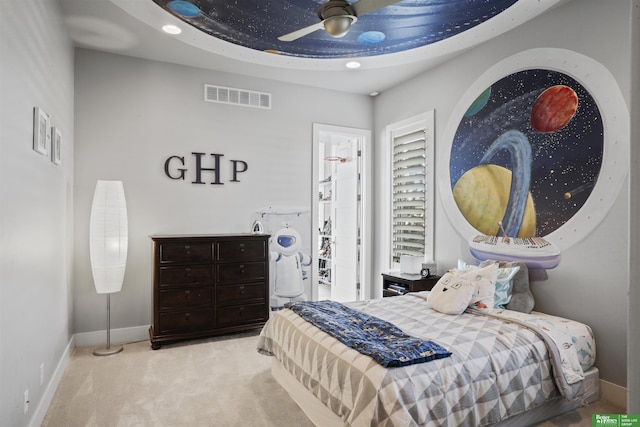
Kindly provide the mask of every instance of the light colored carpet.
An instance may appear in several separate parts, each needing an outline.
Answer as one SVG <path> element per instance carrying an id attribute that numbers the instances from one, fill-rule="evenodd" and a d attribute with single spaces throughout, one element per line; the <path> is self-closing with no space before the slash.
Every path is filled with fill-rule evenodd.
<path id="1" fill-rule="evenodd" d="M 52 427 L 96 426 L 100 427 L 159 426 L 177 427 L 224 426 L 313 426 L 310 421 L 272 377 L 270 371 L 271 357 L 262 355 L 256 351 L 257 333 L 165 345 L 159 350 L 151 350 L 149 341 L 126 344 L 123 351 L 116 355 L 100 357 L 92 356 L 93 348 L 75 348 L 42 425 Z"/>
<path id="2" fill-rule="evenodd" d="M 42 425 L 46 427 L 112 427 L 165 427 L 248 426 L 309 427 L 313 425 L 270 374 L 271 358 L 256 352 L 257 332 L 167 345 L 156 351 L 151 350 L 149 341 L 126 344 L 123 352 L 116 355 L 101 357 L 92 356 L 93 347 L 75 348 Z M 539 427 L 591 427 L 591 415 L 624 413 L 622 409 L 601 400 L 588 406 L 542 423 Z"/>

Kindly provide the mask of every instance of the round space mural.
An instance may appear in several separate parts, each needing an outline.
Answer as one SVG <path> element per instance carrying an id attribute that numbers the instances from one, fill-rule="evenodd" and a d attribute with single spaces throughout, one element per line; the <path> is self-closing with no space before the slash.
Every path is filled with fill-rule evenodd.
<path id="1" fill-rule="evenodd" d="M 605 217 L 618 196 L 628 170 L 629 116 L 624 99 L 615 79 L 607 69 L 591 58 L 564 49 L 531 49 L 505 59 L 482 74 L 463 95 L 451 114 L 442 140 L 451 142 L 445 161 L 448 168 L 438 168 L 438 183 L 444 207 L 455 228 L 467 242 L 471 253 L 476 260 L 496 259 L 525 261 L 530 268 L 552 269 L 560 263 L 561 252 L 590 234 Z"/>
<path id="2" fill-rule="evenodd" d="M 458 127 L 451 147 L 450 168 L 451 187 L 456 205 L 466 220 L 477 230 L 485 235 L 519 237 L 546 236 L 567 222 L 586 202 L 599 176 L 603 155 L 603 121 L 595 100 L 581 84 L 566 74 L 554 70 L 533 69 L 518 72 L 505 77 L 490 86 L 469 106 Z"/>

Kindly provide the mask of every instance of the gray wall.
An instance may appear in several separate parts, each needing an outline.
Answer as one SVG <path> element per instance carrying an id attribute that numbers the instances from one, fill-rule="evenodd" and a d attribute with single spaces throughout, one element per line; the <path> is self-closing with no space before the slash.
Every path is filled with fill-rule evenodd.
<path id="1" fill-rule="evenodd" d="M 151 322 L 151 283 L 149 234 L 184 232 L 240 232 L 248 230 L 252 210 L 269 205 L 309 205 L 315 192 L 311 183 L 311 126 L 313 122 L 373 129 L 379 145 L 385 125 L 431 109 L 436 109 L 436 143 L 442 136 L 448 116 L 465 89 L 492 64 L 527 48 L 556 47 L 578 51 L 606 65 L 627 97 L 631 87 L 629 9 L 634 3 L 636 28 L 638 1 L 601 2 L 597 0 L 577 0 L 377 97 L 373 104 L 369 98 L 83 50 L 78 50 L 75 68 L 75 119 L 73 53 L 56 3 L 48 0 L 2 0 L 0 6 L 0 201 L 0 425 L 26 425 L 50 390 L 45 390 L 74 333 L 105 330 L 105 300 L 93 290 L 88 258 L 88 217 L 96 179 L 123 179 L 127 196 L 131 233 L 129 259 L 123 292 L 113 295 L 113 328 L 144 327 Z M 598 338 L 598 365 L 603 379 L 625 386 L 627 311 L 629 269 L 637 273 L 637 263 L 629 263 L 627 247 L 632 242 L 632 256 L 638 255 L 637 197 L 633 198 L 632 236 L 629 240 L 628 181 L 610 212 L 592 236 L 564 253 L 561 266 L 549 272 L 549 280 L 533 284 L 538 309 L 582 320 L 592 325 Z M 229 182 L 229 170 L 222 170 L 223 186 L 197 185 L 168 179 L 161 168 L 167 156 L 175 154 L 189 158 L 192 151 L 224 154 L 222 168 L 228 159 L 244 160 L 250 165 L 238 184 Z M 31 150 L 33 106 L 43 107 L 64 134 L 62 165 L 56 166 Z M 212 83 L 273 93 L 273 110 L 257 110 L 202 102 L 202 84 Z M 459 240 L 440 203 L 436 207 L 436 253 L 442 269 L 464 256 Z M 632 412 L 638 412 L 637 365 L 628 372 L 635 401 Z M 375 278 L 384 267 L 379 238 L 375 243 Z M 23 391 L 30 389 L 30 413 L 22 414 Z M 637 326 L 629 349 L 637 361 Z M 638 299 L 638 281 L 633 279 L 631 297 Z M 631 194 L 637 194 L 637 173 L 632 175 Z M 40 386 L 39 367 L 44 363 L 44 384 Z M 375 211 L 385 209 L 379 196 Z M 74 133 L 77 143 L 74 169 Z M 437 159 L 444 155 L 436 146 Z M 631 152 L 638 164 L 637 149 Z"/>
<path id="2" fill-rule="evenodd" d="M 1 0 L 0 5 L 0 295 L 0 426 L 25 426 L 41 404 L 48 384 L 71 339 L 72 295 L 73 191 L 73 49 L 65 29 L 57 3 L 49 0 Z M 62 164 L 55 166 L 48 157 L 32 151 L 33 109 L 37 105 L 52 117 L 52 124 L 60 129 L 63 135 Z M 28 388 L 30 396 L 29 412 L 23 414 L 23 393 Z M 40 364 L 44 364 L 44 382 L 40 383 Z"/>
<path id="3" fill-rule="evenodd" d="M 638 72 L 640 68 L 640 0 L 632 0 L 630 6 L 632 27 L 631 50 L 631 77 L 632 81 L 631 96 L 631 109 L 630 114 L 633 119 L 631 125 L 631 141 L 636 142 L 631 145 L 630 188 L 630 246 L 629 259 L 637 261 L 640 257 L 640 146 L 637 142 L 640 138 L 640 123 L 637 119 L 640 115 L 640 76 Z M 628 341 L 627 386 L 629 391 L 627 408 L 628 414 L 640 413 L 640 312 L 637 308 L 640 301 L 640 262 L 630 262 L 630 269 L 629 298 Z"/>
<path id="4" fill-rule="evenodd" d="M 127 267 L 122 291 L 111 296 L 112 329 L 150 325 L 152 318 L 151 250 L 149 235 L 161 233 L 234 233 L 250 231 L 252 214 L 257 209 L 270 206 L 311 206 L 311 199 L 316 193 L 311 184 L 312 126 L 314 122 L 370 129 L 372 125 L 372 100 L 368 97 L 292 85 L 193 68 L 80 49 L 76 51 L 76 79 L 75 130 L 76 140 L 74 328 L 75 333 L 104 330 L 105 299 L 94 292 L 88 255 L 88 221 L 95 182 L 99 179 L 123 180 L 128 207 L 130 239 Z M 203 102 L 204 83 L 271 93 L 273 106 L 271 110 Z M 193 152 L 224 154 L 220 166 L 221 185 L 195 185 Z M 165 160 L 172 155 L 184 156 L 189 172 L 185 181 L 174 181 L 166 176 L 163 169 Z M 246 161 L 249 170 L 239 175 L 240 182 L 231 182 L 230 159 Z M 204 167 L 213 167 L 209 157 Z"/>
<path id="5" fill-rule="evenodd" d="M 474 49 L 379 96 L 374 103 L 375 129 L 378 150 L 375 154 L 376 168 L 382 168 L 380 148 L 385 125 L 431 109 L 435 109 L 436 125 L 436 168 L 444 167 L 446 151 L 438 142 L 442 139 L 451 112 L 467 88 L 489 68 L 503 59 L 525 50 L 535 48 L 559 48 L 572 50 L 592 58 L 605 66 L 612 73 L 629 105 L 630 75 L 630 56 L 629 1 L 604 2 L 596 0 L 582 0 L 568 3 Z M 532 283 L 537 310 L 582 321 L 592 326 L 597 340 L 597 364 L 603 379 L 621 386 L 626 385 L 627 308 L 629 269 L 627 246 L 629 241 L 628 214 L 628 178 L 606 217 L 591 235 L 562 253 L 562 260 L 559 267 L 548 271 L 548 280 Z M 458 258 L 472 261 L 465 245 L 447 215 L 437 193 L 435 252 L 440 272 L 455 266 Z M 375 265 L 376 270 L 382 270 L 386 264 L 379 249 L 380 240 L 376 240 L 379 257 Z M 375 204 L 378 212 L 386 208 L 380 197 Z M 375 229 L 382 229 L 379 214 Z M 374 184 L 376 188 L 381 188 L 382 183 L 379 178 Z M 374 271 L 374 277 L 379 276 L 380 271 Z M 450 142 L 444 144 L 448 149 Z"/>

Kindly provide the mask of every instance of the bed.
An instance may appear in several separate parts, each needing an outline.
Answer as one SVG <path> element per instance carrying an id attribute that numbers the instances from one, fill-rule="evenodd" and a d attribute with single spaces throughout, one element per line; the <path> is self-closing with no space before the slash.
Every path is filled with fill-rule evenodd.
<path id="1" fill-rule="evenodd" d="M 591 329 L 582 323 L 537 312 L 525 313 L 504 308 L 476 309 L 468 306 L 461 314 L 445 314 L 432 308 L 429 298 L 430 291 L 411 293 L 401 296 L 348 303 L 348 307 L 391 323 L 413 337 L 436 343 L 450 352 L 450 356 L 424 362 L 389 368 L 349 347 L 289 309 L 274 312 L 260 334 L 258 351 L 273 356 L 272 373 L 315 425 L 322 426 L 485 426 L 489 425 L 512 426 L 529 425 L 597 400 L 599 396 L 598 370 L 593 365 L 595 358 L 595 343 Z"/>

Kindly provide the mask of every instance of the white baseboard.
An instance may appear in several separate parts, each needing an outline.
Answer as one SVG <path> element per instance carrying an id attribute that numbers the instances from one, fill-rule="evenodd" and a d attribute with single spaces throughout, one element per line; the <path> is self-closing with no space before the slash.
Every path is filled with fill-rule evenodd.
<path id="1" fill-rule="evenodd" d="M 604 380 L 600 380 L 600 398 L 609 402 L 624 409 L 624 413 L 626 413 L 627 403 L 627 388 L 620 386 L 610 382 Z"/>
<path id="2" fill-rule="evenodd" d="M 52 376 L 45 389 L 42 397 L 36 408 L 32 417 L 29 423 L 29 427 L 37 427 L 41 426 L 58 387 L 72 352 L 75 347 L 75 336 L 72 336 L 55 369 Z"/>
<path id="3" fill-rule="evenodd" d="M 123 328 L 111 330 L 110 339 L 112 344 L 121 344 L 141 341 L 149 339 L 149 326 L 139 326 L 137 327 Z M 106 330 L 81 333 L 75 333 L 75 346 L 80 347 L 106 345 Z"/>

